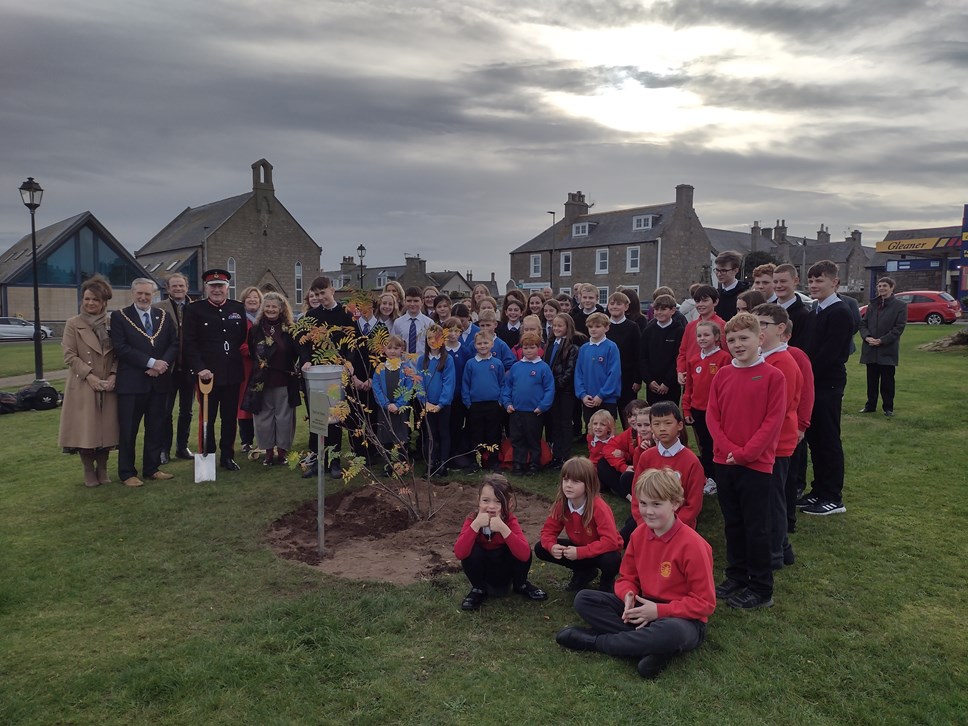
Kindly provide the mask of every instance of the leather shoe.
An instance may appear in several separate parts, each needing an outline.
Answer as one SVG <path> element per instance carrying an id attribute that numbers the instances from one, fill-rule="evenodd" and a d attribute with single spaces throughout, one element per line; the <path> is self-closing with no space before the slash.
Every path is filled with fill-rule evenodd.
<path id="1" fill-rule="evenodd" d="M 317 463 L 314 463 L 305 470 L 301 476 L 301 478 L 305 479 L 309 479 L 314 478 L 318 476 L 318 467 Z"/>
<path id="2" fill-rule="evenodd" d="M 666 666 L 669 660 L 669 656 L 661 655 L 651 654 L 645 656 L 639 660 L 637 667 L 637 671 L 643 678 L 650 679 L 656 678 Z"/>
<path id="3" fill-rule="evenodd" d="M 515 592 L 533 601 L 542 601 L 547 600 L 548 596 L 546 592 L 534 585 L 528 581 L 525 581 L 524 584 L 519 587 L 514 588 Z"/>
<path id="4" fill-rule="evenodd" d="M 332 463 L 329 469 L 329 475 L 331 479 L 338 480 L 343 478 L 343 473 L 339 464 L 337 463 Z"/>
<path id="5" fill-rule="evenodd" d="M 184 460 L 192 460 L 193 456 L 192 452 L 186 447 L 176 449 L 176 458 Z"/>
<path id="6" fill-rule="evenodd" d="M 586 588 L 592 583 L 598 574 L 598 568 L 593 568 L 586 570 L 576 570 L 573 574 L 569 582 L 565 587 L 565 591 L 576 592 Z"/>
<path id="7" fill-rule="evenodd" d="M 174 475 L 159 470 L 152 474 L 149 478 L 153 480 L 170 480 L 174 478 Z"/>
<path id="8" fill-rule="evenodd" d="M 596 644 L 598 635 L 592 631 L 586 628 L 572 626 L 563 628 L 556 633 L 555 638 L 556 642 L 563 647 L 573 650 L 580 651 L 593 651 L 597 650 Z"/>
<path id="9" fill-rule="evenodd" d="M 477 588 L 472 588 L 465 597 L 461 604 L 461 609 L 467 611 L 478 610 L 486 597 L 486 593 L 483 589 Z"/>
<path id="10" fill-rule="evenodd" d="M 229 471 L 238 471 L 242 468 L 232 459 L 226 459 L 221 462 L 222 468 Z"/>
<path id="11" fill-rule="evenodd" d="M 871 408 L 867 406 L 865 406 L 858 412 L 862 414 L 870 413 L 874 413 L 877 411 L 873 408 Z"/>
<path id="12" fill-rule="evenodd" d="M 128 478 L 123 481 L 124 486 L 134 488 L 143 486 L 143 481 L 136 476 L 133 476 Z"/>
<path id="13" fill-rule="evenodd" d="M 160 455 L 160 462 L 161 464 L 165 464 L 169 463 L 170 460 L 168 452 L 167 452 L 162 451 Z"/>

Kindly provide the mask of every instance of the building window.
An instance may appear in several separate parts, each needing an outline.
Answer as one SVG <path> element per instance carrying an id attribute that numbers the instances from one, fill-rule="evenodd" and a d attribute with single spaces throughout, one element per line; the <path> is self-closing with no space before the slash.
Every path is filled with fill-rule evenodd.
<path id="1" fill-rule="evenodd" d="M 603 306 L 607 306 L 608 302 L 609 292 L 609 288 L 606 286 L 602 287 L 598 287 L 598 300 L 599 304 Z"/>
<path id="2" fill-rule="evenodd" d="M 573 225 L 572 237 L 578 237 L 587 236 L 589 227 L 588 223 L 577 223 Z"/>
<path id="3" fill-rule="evenodd" d="M 303 272 L 301 263 L 296 262 L 294 271 L 295 277 L 295 303 L 300 305 L 303 301 Z"/>
<path id="4" fill-rule="evenodd" d="M 231 299 L 235 299 L 236 295 L 236 261 L 234 257 L 229 257 L 227 261 L 227 268 L 226 268 L 230 275 L 228 297 Z"/>
<path id="5" fill-rule="evenodd" d="M 569 287 L 562 287 L 558 289 L 558 294 L 563 294 L 567 295 L 571 297 L 573 292 L 571 288 Z"/>
<path id="6" fill-rule="evenodd" d="M 639 295 L 639 285 L 622 285 L 619 291 L 631 290 L 635 292 L 636 295 Z"/>
<path id="7" fill-rule="evenodd" d="M 532 254 L 530 257 L 530 277 L 535 278 L 540 277 L 541 273 L 541 254 Z"/>
<path id="8" fill-rule="evenodd" d="M 387 285 L 388 281 L 388 275 L 384 272 L 380 272 L 376 279 L 376 284 L 378 288 L 383 289 Z"/>
<path id="9" fill-rule="evenodd" d="M 633 231 L 651 229 L 653 224 L 654 215 L 641 215 L 633 217 Z"/>
<path id="10" fill-rule="evenodd" d="M 596 257 L 595 274 L 608 274 L 608 249 L 598 249 L 595 253 Z"/>
<path id="11" fill-rule="evenodd" d="M 638 273 L 640 270 L 640 248 L 638 246 L 627 248 L 626 273 Z"/>
<path id="12" fill-rule="evenodd" d="M 560 275 L 565 276 L 570 276 L 572 273 L 572 252 L 560 252 Z"/>

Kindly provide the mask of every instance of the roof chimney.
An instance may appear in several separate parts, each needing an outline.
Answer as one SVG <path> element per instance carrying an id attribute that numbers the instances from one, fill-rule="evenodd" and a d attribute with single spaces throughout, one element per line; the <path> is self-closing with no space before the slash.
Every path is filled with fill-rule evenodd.
<path id="1" fill-rule="evenodd" d="M 687 184 L 681 184 L 676 186 L 676 206 L 677 210 L 692 210 L 694 202 L 694 187 Z"/>
<path id="2" fill-rule="evenodd" d="M 829 228 L 825 228 L 824 224 L 820 224 L 820 229 L 817 233 L 817 239 L 818 243 L 825 244 L 830 243 L 830 239 Z"/>
<path id="3" fill-rule="evenodd" d="M 568 194 L 568 198 L 564 206 L 564 217 L 565 221 L 570 222 L 579 216 L 588 214 L 589 205 L 586 203 L 585 195 L 580 191 Z"/>
<path id="4" fill-rule="evenodd" d="M 759 220 L 753 222 L 750 232 L 750 248 L 751 252 L 757 251 L 757 246 L 758 242 L 761 237 L 761 230 Z"/>

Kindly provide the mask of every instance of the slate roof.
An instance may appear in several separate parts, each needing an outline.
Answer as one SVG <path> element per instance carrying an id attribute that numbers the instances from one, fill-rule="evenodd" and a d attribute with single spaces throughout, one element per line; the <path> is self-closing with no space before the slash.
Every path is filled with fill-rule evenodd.
<path id="1" fill-rule="evenodd" d="M 662 235 L 665 227 L 671 219 L 676 207 L 675 203 L 662 204 L 597 213 L 581 215 L 571 220 L 560 220 L 555 223 L 556 232 L 554 250 L 564 250 L 591 247 L 606 247 L 614 245 L 624 245 L 655 240 Z M 548 251 L 552 249 L 552 228 L 550 227 L 512 251 L 510 254 Z M 651 229 L 632 230 L 632 217 L 648 214 L 656 215 Z M 572 237 L 572 224 L 587 223 L 590 225 L 588 236 Z"/>
<path id="2" fill-rule="evenodd" d="M 194 208 L 188 207 L 134 254 L 139 257 L 200 247 L 203 240 L 222 225 L 249 200 L 255 195 L 251 191 L 244 194 L 214 202 Z"/>
<path id="3" fill-rule="evenodd" d="M 885 236 L 883 241 L 918 239 L 937 237 L 938 238 L 949 237 L 957 237 L 960 239 L 962 231 L 960 224 L 959 226 L 902 230 L 889 230 Z"/>

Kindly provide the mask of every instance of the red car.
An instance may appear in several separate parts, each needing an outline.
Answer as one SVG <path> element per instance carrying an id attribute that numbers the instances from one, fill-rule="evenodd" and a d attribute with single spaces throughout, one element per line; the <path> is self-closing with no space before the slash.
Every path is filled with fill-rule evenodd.
<path id="1" fill-rule="evenodd" d="M 949 293 L 941 291 L 906 291 L 894 294 L 897 299 L 907 304 L 908 322 L 924 322 L 930 325 L 951 324 L 961 316 L 961 306 Z M 860 310 L 862 317 L 866 312 L 867 306 L 863 306 Z"/>

